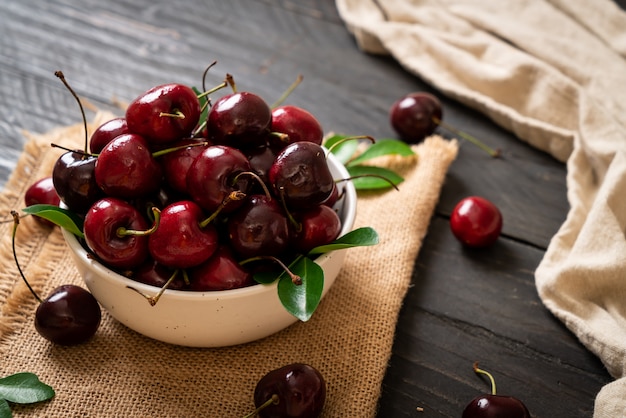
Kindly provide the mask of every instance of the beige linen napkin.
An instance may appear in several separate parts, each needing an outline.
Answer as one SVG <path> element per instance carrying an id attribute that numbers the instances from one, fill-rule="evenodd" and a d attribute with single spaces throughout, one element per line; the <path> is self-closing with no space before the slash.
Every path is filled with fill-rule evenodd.
<path id="1" fill-rule="evenodd" d="M 415 260 L 426 232 L 449 166 L 457 155 L 457 143 L 434 135 L 415 148 L 418 158 L 381 157 L 381 163 L 403 174 L 405 178 L 398 192 L 359 194 L 355 227 L 371 226 L 379 233 L 380 243 L 374 246 L 349 249 L 341 272 L 309 322 L 297 323 L 268 338 L 239 346 L 210 349 L 179 347 L 148 339 L 122 326 L 105 313 L 102 325 L 92 340 L 80 346 L 62 347 L 51 344 L 36 333 L 33 322 L 36 302 L 18 275 L 11 251 L 11 223 L 0 223 L 0 376 L 30 370 L 56 389 L 56 397 L 49 402 L 27 406 L 12 405 L 15 417 L 138 417 L 242 417 L 252 409 L 255 383 L 269 370 L 297 361 L 311 363 L 324 375 L 327 383 L 327 400 L 323 417 L 375 417 L 381 386 L 391 352 L 398 313 L 410 284 Z M 55 286 L 71 283 L 82 284 L 60 231 L 43 229 L 32 218 L 25 218 L 18 229 L 16 244 L 20 265 L 40 295 L 47 295 Z M 39 135 L 31 135 L 14 172 L 0 195 L 0 217 L 11 209 L 22 209 L 24 192 L 31 183 L 50 173 L 60 151 L 49 146 L 51 142 L 72 148 L 81 147 L 84 128 L 79 124 Z M 91 128 L 113 116 L 98 114 Z"/>
<path id="2" fill-rule="evenodd" d="M 567 163 L 568 198 L 571 208 L 566 220 L 552 241 L 535 274 L 539 294 L 546 306 L 571 329 L 586 346 L 601 359 L 616 381 L 606 386 L 597 396 L 594 418 L 623 416 L 626 406 L 626 201 L 624 194 L 626 188 L 626 14 L 610 0 L 412 0 L 336 0 L 338 10 L 362 49 L 371 53 L 390 53 L 408 70 L 418 75 L 447 95 L 481 111 L 528 143 Z"/>

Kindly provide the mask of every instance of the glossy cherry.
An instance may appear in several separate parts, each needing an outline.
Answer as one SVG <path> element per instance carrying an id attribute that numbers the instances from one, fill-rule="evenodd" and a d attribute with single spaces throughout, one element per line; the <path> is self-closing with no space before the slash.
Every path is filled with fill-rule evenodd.
<path id="1" fill-rule="evenodd" d="M 500 150 L 493 149 L 477 138 L 446 123 L 442 119 L 443 112 L 440 100 L 432 94 L 425 92 L 414 92 L 408 94 L 394 102 L 389 111 L 389 119 L 392 127 L 401 139 L 408 143 L 418 143 L 428 136 L 434 133 L 437 127 L 441 127 L 470 142 L 480 148 L 494 158 L 500 156 Z"/>
<path id="2" fill-rule="evenodd" d="M 102 191 L 96 182 L 95 173 L 96 157 L 77 152 L 68 151 L 60 156 L 57 160 L 53 168 L 52 177 L 54 186 L 62 202 L 72 211 L 80 215 L 84 215 L 94 202 L 104 196 Z"/>
<path id="3" fill-rule="evenodd" d="M 107 144 L 118 136 L 129 132 L 128 126 L 125 118 L 120 117 L 118 118 L 114 118 L 102 124 L 95 129 L 91 135 L 89 141 L 89 149 L 92 154 L 98 154 Z"/>
<path id="4" fill-rule="evenodd" d="M 231 249 L 226 245 L 221 245 L 211 257 L 207 261 L 191 270 L 189 274 L 190 278 L 190 290 L 197 291 L 212 291 L 236 289 L 249 286 L 256 284 L 252 277 L 252 274 L 241 265 L 234 256 Z"/>
<path id="5" fill-rule="evenodd" d="M 278 106 L 272 110 L 271 131 L 288 135 L 288 141 L 281 140 L 273 141 L 273 145 L 284 146 L 290 143 L 302 141 L 306 141 L 321 145 L 323 140 L 323 129 L 317 118 L 308 111 L 300 107 L 290 105 Z"/>
<path id="6" fill-rule="evenodd" d="M 129 104 L 125 116 L 130 132 L 144 136 L 150 144 L 161 144 L 174 141 L 182 138 L 189 137 L 199 120 L 201 111 L 200 103 L 196 94 L 192 88 L 181 84 L 172 83 L 153 87 L 139 96 Z"/>
<path id="7" fill-rule="evenodd" d="M 211 257 L 218 247 L 218 236 L 217 231 L 213 224 L 201 225 L 205 218 L 203 211 L 197 204 L 191 201 L 179 201 L 168 206 L 161 211 L 159 224 L 155 232 L 151 234 L 148 240 L 149 250 L 152 258 L 161 264 L 170 268 L 186 269 L 199 265 Z"/>
<path id="8" fill-rule="evenodd" d="M 497 240 L 501 232 L 503 221 L 501 213 L 495 204 L 485 198 L 477 196 L 471 196 L 463 199 L 457 203 L 452 212 L 450 219 L 450 229 L 458 240 L 469 247 L 483 247 L 491 245 Z"/>
<path id="9" fill-rule="evenodd" d="M 314 207 L 294 213 L 294 217 L 298 224 L 293 234 L 292 242 L 299 252 L 306 254 L 315 247 L 328 244 L 338 237 L 342 227 L 340 218 L 336 211 L 327 205 L 319 205 Z"/>
<path id="10" fill-rule="evenodd" d="M 100 153 L 95 164 L 95 176 L 98 186 L 104 191 L 106 195 L 126 199 L 141 197 L 149 195 L 159 190 L 162 177 L 162 168 L 153 157 L 147 142 L 142 136 L 135 134 L 124 134 L 117 137 L 106 145 Z"/>
<path id="11" fill-rule="evenodd" d="M 269 105 L 259 96 L 253 93 L 245 92 L 236 92 L 219 98 L 213 105 L 209 111 L 207 120 L 208 138 L 216 143 L 239 147 L 245 147 L 262 144 L 265 135 L 269 129 L 272 117 Z"/>
<path id="12" fill-rule="evenodd" d="M 12 232 L 12 251 L 15 263 L 21 277 L 28 288 L 39 304 L 35 313 L 34 327 L 40 335 L 53 343 L 63 345 L 74 345 L 82 343 L 90 339 L 96 333 L 101 321 L 101 310 L 99 304 L 90 292 L 78 286 L 71 284 L 59 286 L 52 291 L 47 298 L 42 300 L 30 285 L 19 264 L 16 249 L 16 234 L 19 223 L 19 216 L 16 211 L 11 211 L 14 225 Z"/>
<path id="13" fill-rule="evenodd" d="M 254 391 L 254 402 L 258 410 L 258 416 L 262 418 L 315 418 L 320 416 L 323 410 L 326 398 L 326 383 L 320 372 L 310 365 L 301 363 L 293 363 L 271 371 L 259 380 Z"/>
<path id="14" fill-rule="evenodd" d="M 53 343 L 64 345 L 74 345 L 82 343 L 91 338 L 97 330 L 101 321 L 101 310 L 97 301 L 91 293 L 81 287 L 74 285 L 62 285 L 53 290 L 49 296 L 38 305 L 35 315 L 35 327 L 39 334 Z"/>
<path id="15" fill-rule="evenodd" d="M 529 411 L 523 402 L 517 398 L 511 396 L 497 395 L 496 392 L 495 381 L 491 374 L 479 368 L 477 364 L 474 364 L 474 372 L 487 375 L 491 382 L 492 389 L 492 393 L 477 396 L 466 406 L 462 414 L 462 418 L 531 418 Z"/>
<path id="16" fill-rule="evenodd" d="M 332 194 L 335 182 L 329 168 L 324 150 L 320 145 L 305 141 L 288 144 L 277 156 L 269 172 L 268 177 L 276 195 L 286 203 L 291 208 L 307 208 L 320 204 L 329 198 Z"/>
<path id="17" fill-rule="evenodd" d="M 392 104 L 389 115 L 391 125 L 401 139 L 409 143 L 416 143 L 421 141 L 434 132 L 438 125 L 437 120 L 442 120 L 442 108 L 441 103 L 438 98 L 429 93 L 423 92 L 415 92 L 406 95 Z"/>
<path id="18" fill-rule="evenodd" d="M 217 210 L 223 206 L 222 213 L 229 213 L 242 205 L 243 201 L 231 201 L 224 205 L 226 199 L 234 192 L 238 191 L 246 194 L 250 184 L 250 176 L 241 176 L 242 173 L 251 171 L 250 163 L 244 154 L 236 148 L 220 145 L 214 145 L 206 148 L 194 161 L 189 168 L 187 174 L 187 188 L 193 200 L 204 209 L 211 212 Z"/>
<path id="19" fill-rule="evenodd" d="M 30 206 L 38 204 L 43 204 L 59 206 L 60 202 L 60 199 L 54 187 L 54 183 L 51 175 L 38 180 L 30 186 L 25 193 L 24 200 L 26 206 Z M 55 225 L 52 222 L 40 217 L 36 216 L 34 218 L 43 225 L 50 226 Z"/>
<path id="20" fill-rule="evenodd" d="M 182 148 L 162 155 L 159 160 L 162 167 L 165 180 L 170 187 L 180 193 L 188 193 L 187 184 L 187 173 L 191 165 L 199 154 L 201 154 L 209 145 L 194 139 L 187 139 L 175 144 L 177 147 L 185 145 L 189 145 L 188 147 Z"/>
<path id="21" fill-rule="evenodd" d="M 167 283 L 167 289 L 181 290 L 187 287 L 182 277 L 182 274 L 177 274 L 174 280 L 170 280 L 172 276 L 177 272 L 158 263 L 153 258 L 148 258 L 142 265 L 130 272 L 130 278 L 138 282 L 160 288 L 164 287 Z"/>
<path id="22" fill-rule="evenodd" d="M 85 216 L 83 228 L 86 243 L 96 256 L 105 264 L 113 268 L 123 270 L 132 270 L 142 264 L 148 257 L 148 238 L 144 234 L 149 228 L 148 222 L 135 207 L 123 200 L 111 197 L 106 197 L 96 202 L 89 210 Z"/>
<path id="23" fill-rule="evenodd" d="M 228 229 L 229 243 L 236 253 L 245 258 L 257 256 L 279 256 L 288 248 L 290 232 L 289 222 L 281 205 L 277 200 L 263 194 L 249 196 L 244 205 L 235 212 L 228 220 Z"/>

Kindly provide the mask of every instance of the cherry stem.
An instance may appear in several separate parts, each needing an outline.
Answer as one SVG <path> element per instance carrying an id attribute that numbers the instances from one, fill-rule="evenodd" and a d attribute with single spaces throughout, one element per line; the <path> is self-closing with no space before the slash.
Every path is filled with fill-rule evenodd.
<path id="1" fill-rule="evenodd" d="M 147 230 L 131 230 L 124 227 L 119 227 L 116 231 L 117 236 L 121 238 L 127 236 L 148 236 L 156 231 L 160 222 L 160 211 L 157 207 L 153 207 L 152 212 L 154 220 L 152 227 Z"/>
<path id="2" fill-rule="evenodd" d="M 67 147 L 63 146 L 53 143 L 51 143 L 51 147 L 56 148 L 57 148 L 70 152 L 74 152 L 82 155 L 86 157 L 96 156 L 97 157 L 98 155 L 81 150 L 71 149 Z"/>
<path id="3" fill-rule="evenodd" d="M 254 417 L 260 412 L 264 409 L 272 405 L 276 405 L 278 404 L 280 399 L 278 395 L 277 394 L 273 394 L 270 398 L 253 411 L 250 413 L 244 416 L 243 418 L 250 418 Z"/>
<path id="4" fill-rule="evenodd" d="M 210 224 L 219 214 L 224 208 L 227 205 L 231 202 L 241 200 L 245 198 L 246 194 L 240 191 L 233 191 L 223 199 L 219 207 L 208 217 L 199 223 L 200 228 L 203 228 Z"/>
<path id="5" fill-rule="evenodd" d="M 254 179 L 258 181 L 258 182 L 262 188 L 266 197 L 270 200 L 272 199 L 272 195 L 264 181 L 263 181 L 259 175 L 253 172 L 247 171 L 243 172 L 241 172 L 236 175 L 233 179 L 232 183 L 235 184 L 238 182 L 241 176 L 246 175 L 253 177 Z"/>
<path id="6" fill-rule="evenodd" d="M 269 260 L 274 262 L 278 264 L 290 278 L 293 284 L 298 286 L 302 284 L 302 277 L 292 272 L 281 260 L 276 257 L 272 256 L 255 256 L 242 261 L 240 263 L 242 266 L 251 262 L 265 260 Z"/>
<path id="7" fill-rule="evenodd" d="M 193 143 L 189 144 L 186 144 L 174 147 L 168 148 L 154 152 L 152 155 L 155 158 L 180 150 L 185 149 L 189 147 L 201 146 L 205 146 L 209 144 L 206 140 L 202 142 Z"/>
<path id="8" fill-rule="evenodd" d="M 211 94 L 219 90 L 228 86 L 229 84 L 234 90 L 234 81 L 231 75 L 227 74 L 224 81 L 216 86 L 208 90 L 203 91 L 203 92 L 198 95 L 198 99 L 209 96 Z"/>
<path id="9" fill-rule="evenodd" d="M 376 143 L 376 139 L 372 137 L 367 135 L 358 135 L 356 136 L 348 136 L 341 139 L 334 143 L 328 148 L 329 152 L 332 152 L 333 149 L 342 143 L 347 141 L 354 140 L 366 139 L 369 140 L 372 144 Z"/>
<path id="10" fill-rule="evenodd" d="M 16 252 L 15 243 L 16 232 L 20 222 L 19 220 L 20 218 L 16 211 L 12 210 L 11 214 L 13 218 L 12 243 L 12 247 L 13 255 L 16 265 L 21 277 L 28 288 L 38 302 L 41 303 L 43 302 L 37 293 L 36 293 L 27 280 L 19 264 Z"/>
<path id="11" fill-rule="evenodd" d="M 185 119 L 185 116 L 183 112 L 179 110 L 175 110 L 175 112 L 174 113 L 162 112 L 159 113 L 159 117 L 169 117 L 179 119 Z"/>
<path id="12" fill-rule="evenodd" d="M 84 147 L 85 153 L 86 155 L 88 151 L 88 133 L 87 122 L 85 112 L 82 104 L 78 96 L 66 80 L 64 75 L 62 71 L 56 71 L 54 74 L 60 79 L 65 86 L 70 92 L 76 100 L 80 108 L 82 116 L 84 128 L 85 143 Z"/>
<path id="13" fill-rule="evenodd" d="M 160 298 L 166 290 L 176 278 L 179 272 L 177 268 L 168 279 L 164 285 L 162 286 L 157 294 L 152 296 L 146 294 L 131 286 L 126 287 L 133 290 L 141 295 L 148 301 L 151 306 L 155 306 Z"/>
<path id="14" fill-rule="evenodd" d="M 491 393 L 492 395 L 496 395 L 496 385 L 495 380 L 492 375 L 492 374 L 478 367 L 478 362 L 473 363 L 473 369 L 475 373 L 482 374 L 488 377 L 490 381 L 491 387 Z"/>
<path id="15" fill-rule="evenodd" d="M 433 116 L 432 119 L 436 124 L 449 131 L 472 143 L 480 148 L 484 151 L 488 153 L 491 157 L 495 158 L 499 157 L 501 153 L 499 149 L 494 149 L 490 147 L 481 141 L 477 138 L 463 131 L 459 130 L 452 126 L 444 122 L 440 119 Z"/>
<path id="16" fill-rule="evenodd" d="M 289 209 L 284 198 L 284 187 L 280 187 L 279 190 L 279 194 L 281 203 L 284 211 L 289 221 L 294 227 L 296 232 L 300 232 L 302 229 L 302 224 L 295 219 L 295 218 Z"/>
<path id="17" fill-rule="evenodd" d="M 296 79 L 285 91 L 277 100 L 277 101 L 272 104 L 271 107 L 273 109 L 277 107 L 283 103 L 286 99 L 295 89 L 302 81 L 303 79 L 303 75 L 299 74 Z"/>
<path id="18" fill-rule="evenodd" d="M 211 64 L 206 67 L 203 73 L 202 78 L 202 83 L 203 91 L 207 90 L 206 89 L 206 77 L 210 69 L 217 64 L 217 61 L 213 61 Z"/>

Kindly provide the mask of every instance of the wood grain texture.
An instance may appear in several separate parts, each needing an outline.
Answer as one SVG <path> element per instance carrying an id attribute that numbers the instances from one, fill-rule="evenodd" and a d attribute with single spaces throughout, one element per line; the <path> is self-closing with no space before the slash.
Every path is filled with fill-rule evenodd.
<path id="1" fill-rule="evenodd" d="M 326 130 L 351 134 L 368 134 L 379 138 L 394 137 L 386 115 L 392 103 L 407 92 L 423 90 L 438 93 L 387 57 L 362 54 L 340 20 L 332 0 L 228 0 L 185 0 L 176 2 L 157 0 L 69 1 L 6 0 L 0 3 L 0 164 L 0 181 L 6 181 L 25 141 L 23 130 L 43 132 L 57 126 L 80 122 L 79 106 L 52 73 L 61 69 L 80 97 L 97 107 L 122 113 L 117 103 L 129 101 L 153 85 L 175 81 L 199 86 L 204 68 L 216 59 L 218 64 L 208 73 L 207 85 L 219 84 L 227 72 L 233 74 L 240 89 L 256 91 L 272 103 L 299 74 L 304 74 L 304 81 L 289 98 L 289 102 L 309 109 L 319 118 Z M 478 359 L 495 374 L 500 391 L 523 397 L 535 417 L 590 417 L 596 392 L 611 379 L 600 363 L 543 307 L 535 291 L 533 274 L 549 242 L 568 212 L 564 165 L 531 148 L 483 116 L 442 96 L 446 121 L 503 150 L 503 159 L 492 159 L 469 143 L 462 143 L 458 158 L 450 169 L 431 227 L 415 266 L 414 282 L 399 318 L 393 354 L 380 401 L 380 417 L 417 417 L 416 407 L 424 407 L 428 417 L 459 417 L 464 405 L 477 394 L 487 391 L 488 383 L 474 375 L 470 366 Z M 494 248 L 480 252 L 463 250 L 449 233 L 447 220 L 457 200 L 476 193 L 495 201 L 504 215 L 504 236 Z"/>

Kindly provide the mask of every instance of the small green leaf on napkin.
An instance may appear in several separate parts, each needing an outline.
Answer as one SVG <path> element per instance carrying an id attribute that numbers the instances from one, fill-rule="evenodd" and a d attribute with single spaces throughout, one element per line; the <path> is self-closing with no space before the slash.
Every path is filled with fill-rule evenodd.
<path id="1" fill-rule="evenodd" d="M 24 404 L 36 403 L 50 399 L 55 396 L 55 392 L 52 387 L 40 381 L 38 377 L 34 374 L 29 372 L 21 372 L 0 379 L 0 418 L 9 418 L 12 416 L 8 402 Z"/>
<path id="2" fill-rule="evenodd" d="M 311 250 L 308 254 L 322 254 L 330 251 L 355 247 L 362 246 L 369 246 L 378 244 L 379 240 L 377 232 L 372 227 L 360 227 L 346 234 L 329 244 L 317 247 Z"/>
<path id="3" fill-rule="evenodd" d="M 367 147 L 364 152 L 359 155 L 355 158 L 347 162 L 347 167 L 355 166 L 371 159 L 383 156 L 391 155 L 408 156 L 415 155 L 415 153 L 407 143 L 393 139 L 381 139 Z"/>
<path id="4" fill-rule="evenodd" d="M 404 181 L 404 178 L 395 172 L 383 167 L 363 165 L 356 165 L 347 167 L 349 173 L 352 178 L 352 182 L 356 190 L 378 190 L 391 188 L 398 185 Z"/>

